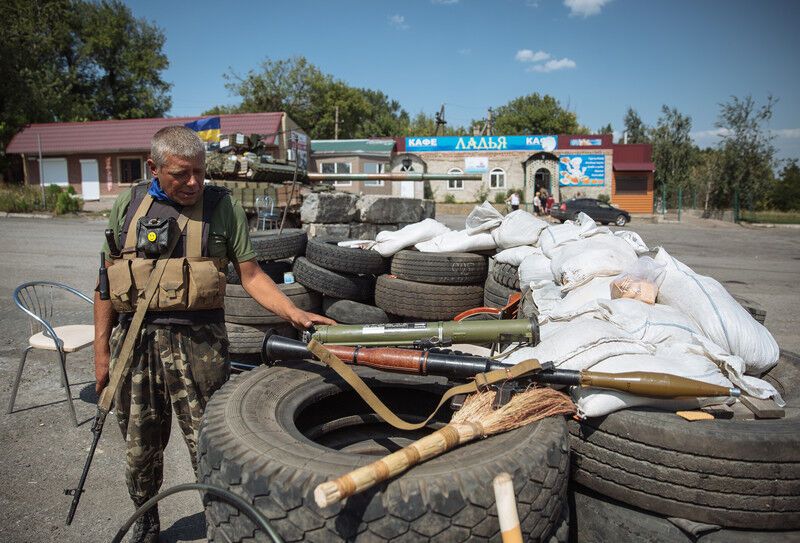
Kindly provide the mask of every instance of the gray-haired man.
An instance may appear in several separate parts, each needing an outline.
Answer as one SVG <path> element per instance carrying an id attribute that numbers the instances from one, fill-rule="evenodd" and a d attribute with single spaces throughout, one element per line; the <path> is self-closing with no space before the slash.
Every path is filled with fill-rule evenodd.
<path id="1" fill-rule="evenodd" d="M 249 237 L 245 210 L 223 189 L 204 185 L 205 148 L 195 133 L 185 127 L 175 126 L 159 130 L 152 139 L 151 156 L 147 163 L 153 178 L 119 195 L 113 206 L 109 221 L 123 256 L 110 265 L 111 302 L 94 297 L 96 389 L 99 395 L 108 382 L 109 372 L 117 362 L 138 298 L 153 266 L 154 258 L 136 247 L 138 219 L 162 221 L 183 216 L 190 217 L 169 258 L 164 276 L 144 318 L 131 358 L 131 365 L 114 398 L 115 409 L 127 446 L 126 480 L 131 498 L 138 507 L 158 492 L 163 479 L 163 452 L 170 435 L 171 414 L 174 410 L 196 470 L 196 442 L 200 423 L 208 398 L 229 378 L 228 346 L 218 272 L 232 261 L 245 289 L 260 304 L 301 329 L 316 323 L 333 324 L 330 319 L 298 309 L 258 267 Z M 156 543 L 160 529 L 157 508 L 138 520 L 130 541 Z"/>

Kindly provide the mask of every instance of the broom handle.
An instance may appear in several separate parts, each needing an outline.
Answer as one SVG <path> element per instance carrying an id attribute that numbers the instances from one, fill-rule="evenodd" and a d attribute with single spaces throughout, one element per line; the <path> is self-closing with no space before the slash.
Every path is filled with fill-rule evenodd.
<path id="1" fill-rule="evenodd" d="M 314 498 L 319 507 L 325 507 L 367 489 L 435 456 L 440 455 L 464 443 L 481 437 L 485 433 L 479 423 L 451 423 L 440 429 L 387 456 L 368 465 L 359 468 L 336 479 L 319 484 L 314 491 Z"/>

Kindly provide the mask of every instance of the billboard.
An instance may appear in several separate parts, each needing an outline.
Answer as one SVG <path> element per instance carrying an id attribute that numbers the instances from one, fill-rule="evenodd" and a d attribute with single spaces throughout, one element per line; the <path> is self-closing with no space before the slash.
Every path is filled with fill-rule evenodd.
<path id="1" fill-rule="evenodd" d="M 476 151 L 509 151 L 518 150 L 541 151 L 552 151 L 557 148 L 557 135 L 532 135 L 530 136 L 442 136 L 420 137 L 407 137 L 405 141 L 406 151 L 411 152 Z"/>
<path id="2" fill-rule="evenodd" d="M 605 155 L 589 155 L 561 154 L 559 160 L 559 186 L 604 186 L 605 182 Z"/>
<path id="3" fill-rule="evenodd" d="M 570 139 L 570 146 L 602 146 L 602 139 L 584 138 L 579 138 L 577 139 Z"/>
<path id="4" fill-rule="evenodd" d="M 488 157 L 465 157 L 465 166 L 464 173 L 484 173 L 488 171 L 488 164 L 489 160 Z"/>

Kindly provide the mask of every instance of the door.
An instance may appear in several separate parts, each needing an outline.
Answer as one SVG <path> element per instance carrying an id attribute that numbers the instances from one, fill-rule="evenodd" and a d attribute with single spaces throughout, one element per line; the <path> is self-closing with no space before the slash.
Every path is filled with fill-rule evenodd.
<path id="1" fill-rule="evenodd" d="M 67 158 L 44 158 L 42 161 L 42 178 L 45 186 L 52 184 L 62 186 L 68 186 L 68 175 Z"/>
<path id="2" fill-rule="evenodd" d="M 597 220 L 603 222 L 613 222 L 616 217 L 616 213 L 614 209 L 610 205 L 603 202 L 597 202 L 598 210 L 598 215 Z"/>
<path id="3" fill-rule="evenodd" d="M 91 159 L 80 159 L 81 171 L 81 190 L 83 201 L 100 200 L 100 188 L 99 169 L 97 160 Z"/>

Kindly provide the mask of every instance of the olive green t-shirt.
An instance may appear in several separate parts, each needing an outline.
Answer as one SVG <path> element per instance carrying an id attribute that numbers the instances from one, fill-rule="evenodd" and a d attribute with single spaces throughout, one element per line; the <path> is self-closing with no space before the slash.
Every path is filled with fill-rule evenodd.
<path id="1" fill-rule="evenodd" d="M 229 195 L 225 195 L 218 203 L 212 216 L 208 232 L 208 246 L 209 256 L 217 258 L 226 258 L 232 261 L 242 262 L 255 258 L 256 254 L 252 247 L 250 239 L 246 215 L 240 203 Z M 131 199 L 131 190 L 129 189 L 119 195 L 115 201 L 110 212 L 108 228 L 113 229 L 115 235 L 115 239 L 119 240 L 119 235 L 124 225 L 125 218 Z M 103 246 L 106 256 L 111 252 L 106 241 Z"/>

